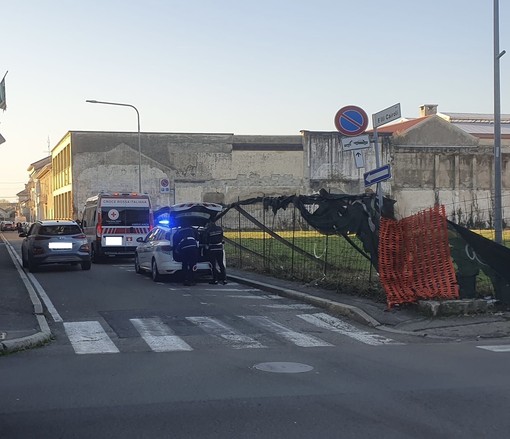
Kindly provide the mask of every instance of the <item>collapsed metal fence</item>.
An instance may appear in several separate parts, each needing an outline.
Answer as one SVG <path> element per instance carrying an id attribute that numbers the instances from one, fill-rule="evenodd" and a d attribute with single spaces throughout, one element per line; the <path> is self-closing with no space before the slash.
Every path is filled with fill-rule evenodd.
<path id="1" fill-rule="evenodd" d="M 385 295 L 379 282 L 377 273 L 370 261 L 370 254 L 364 251 L 362 242 L 354 235 L 330 235 L 322 234 L 312 228 L 303 218 L 298 208 L 291 202 L 286 209 L 271 210 L 262 202 L 242 205 L 236 202 L 220 219 L 225 235 L 225 250 L 229 267 L 268 274 L 275 277 L 309 283 L 350 294 L 368 296 L 384 302 Z M 305 207 L 312 214 L 319 205 L 310 204 Z"/>
<path id="2" fill-rule="evenodd" d="M 369 297 L 392 304 L 403 303 L 415 300 L 402 298 L 399 290 L 409 283 L 395 284 L 398 300 L 392 301 L 388 292 L 388 282 L 382 284 L 380 274 L 388 277 L 388 257 L 398 261 L 397 253 L 392 248 L 394 238 L 385 243 L 385 235 L 381 236 L 382 241 L 377 245 L 378 238 L 367 247 L 367 235 L 377 236 L 376 225 L 372 221 L 379 223 L 379 215 L 374 215 L 375 207 L 366 197 L 322 194 L 323 198 L 310 196 L 294 197 L 258 198 L 234 203 L 224 210 L 219 220 L 225 232 L 225 250 L 229 267 L 267 274 L 275 277 L 308 283 L 349 294 Z M 453 259 L 454 272 L 452 279 L 462 298 L 488 297 L 494 296 L 510 301 L 510 286 L 505 283 L 458 234 L 453 228 L 448 227 L 448 236 L 443 236 L 441 243 L 446 246 L 446 254 Z M 407 247 L 404 263 L 397 263 L 390 276 L 394 276 L 407 266 L 412 267 L 417 264 L 435 266 L 437 257 L 426 263 L 422 261 L 423 246 L 432 248 L 430 254 L 437 250 L 438 240 L 431 239 L 439 232 L 438 224 L 421 224 L 421 228 L 413 228 L 413 236 L 420 232 L 423 236 L 414 244 Z M 425 291 L 431 293 L 445 274 L 442 269 L 432 275 L 421 275 L 419 296 Z M 378 266 L 382 248 L 386 248 L 386 265 Z M 446 227 L 444 210 L 442 206 L 441 230 Z M 328 222 L 328 227 L 317 221 L 317 217 Z M 387 272 L 377 274 L 377 266 Z M 400 221 L 413 221 L 417 219 L 410 217 Z M 358 228 L 357 224 L 364 224 L 365 229 Z M 504 261 L 508 258 L 505 252 Z"/>

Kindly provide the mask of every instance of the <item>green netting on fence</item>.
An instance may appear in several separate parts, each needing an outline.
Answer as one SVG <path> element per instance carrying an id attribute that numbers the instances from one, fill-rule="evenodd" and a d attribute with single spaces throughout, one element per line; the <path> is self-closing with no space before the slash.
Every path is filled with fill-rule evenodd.
<path id="1" fill-rule="evenodd" d="M 324 235 L 313 229 L 302 217 L 300 210 L 292 203 L 285 208 L 276 210 L 264 208 L 264 202 L 257 202 L 242 205 L 237 209 L 229 209 L 220 221 L 225 231 L 226 244 L 225 249 L 229 267 L 264 273 L 281 278 L 315 284 L 349 294 L 365 295 L 384 300 L 384 294 L 379 284 L 376 271 L 371 263 L 371 256 L 363 250 L 363 243 L 354 235 L 347 235 L 347 239 L 340 235 Z M 306 208 L 312 213 L 319 207 L 310 203 Z"/>

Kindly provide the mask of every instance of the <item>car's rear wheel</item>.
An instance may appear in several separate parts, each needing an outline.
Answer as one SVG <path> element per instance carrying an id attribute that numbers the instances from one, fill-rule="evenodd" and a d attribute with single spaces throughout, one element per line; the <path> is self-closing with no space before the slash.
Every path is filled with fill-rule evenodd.
<path id="1" fill-rule="evenodd" d="M 135 272 L 142 275 L 143 271 L 140 266 L 139 261 L 138 254 L 135 254 L 135 259 L 134 263 L 135 267 Z"/>
<path id="2" fill-rule="evenodd" d="M 27 268 L 28 266 L 28 264 L 26 259 L 22 251 L 22 264 L 23 268 Z"/>
<path id="3" fill-rule="evenodd" d="M 91 252 L 91 261 L 94 263 L 100 263 L 103 261 L 103 257 L 102 256 L 96 249 L 95 245 L 92 245 Z"/>
<path id="4" fill-rule="evenodd" d="M 30 272 L 36 272 L 38 269 L 38 265 L 29 254 L 28 257 L 28 261 L 27 265 Z"/>
<path id="5" fill-rule="evenodd" d="M 83 261 L 85 262 L 81 262 L 81 266 L 82 270 L 90 270 L 91 268 L 91 261 Z"/>
<path id="6" fill-rule="evenodd" d="M 162 277 L 158 270 L 157 264 L 155 260 L 153 258 L 151 266 L 151 276 L 153 281 L 156 282 L 160 282 L 162 279 Z"/>

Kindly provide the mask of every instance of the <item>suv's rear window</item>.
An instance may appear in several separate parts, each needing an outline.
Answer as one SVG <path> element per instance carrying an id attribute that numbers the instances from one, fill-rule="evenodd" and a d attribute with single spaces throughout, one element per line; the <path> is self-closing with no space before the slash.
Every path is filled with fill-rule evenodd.
<path id="1" fill-rule="evenodd" d="M 41 226 L 38 232 L 39 235 L 45 235 L 49 236 L 58 235 L 73 235 L 82 233 L 81 229 L 76 225 L 52 225 L 50 226 Z"/>

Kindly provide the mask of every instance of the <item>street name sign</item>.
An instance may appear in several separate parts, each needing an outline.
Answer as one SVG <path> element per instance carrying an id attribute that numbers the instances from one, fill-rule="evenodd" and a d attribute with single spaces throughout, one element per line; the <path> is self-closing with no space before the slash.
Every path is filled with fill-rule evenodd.
<path id="1" fill-rule="evenodd" d="M 391 178 L 391 174 L 390 165 L 388 164 L 370 171 L 364 173 L 364 178 L 365 188 L 372 185 L 386 180 Z"/>
<path id="2" fill-rule="evenodd" d="M 372 115 L 372 124 L 374 129 L 380 126 L 400 118 L 401 116 L 401 112 L 400 103 L 399 103 L 392 106 Z"/>
<path id="3" fill-rule="evenodd" d="M 338 131 L 346 136 L 356 136 L 362 134 L 366 129 L 368 125 L 368 117 L 365 111 L 359 107 L 351 105 L 342 108 L 336 113 L 334 122 Z"/>
<path id="4" fill-rule="evenodd" d="M 371 146 L 370 141 L 369 135 L 360 135 L 362 136 L 348 137 L 343 137 L 341 140 L 342 146 L 344 151 L 354 150 L 361 149 L 369 148 Z"/>

